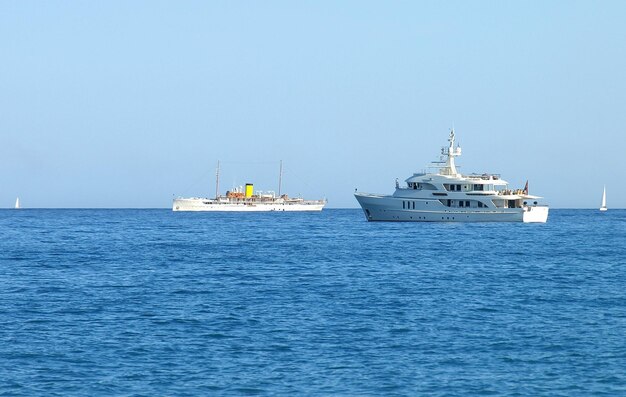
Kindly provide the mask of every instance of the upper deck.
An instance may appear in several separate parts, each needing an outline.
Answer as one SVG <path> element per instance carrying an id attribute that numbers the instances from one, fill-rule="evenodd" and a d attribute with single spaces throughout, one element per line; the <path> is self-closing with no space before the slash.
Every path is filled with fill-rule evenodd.
<path id="1" fill-rule="evenodd" d="M 425 192 L 424 196 L 447 196 L 449 191 L 456 195 L 460 194 L 477 195 L 515 196 L 538 198 L 537 196 L 529 196 L 527 189 L 509 189 L 507 181 L 501 178 L 501 174 L 489 173 L 483 173 L 461 174 L 457 169 L 454 159 L 461 155 L 461 148 L 455 145 L 455 137 L 454 130 L 450 131 L 449 146 L 442 148 L 441 153 L 442 157 L 440 161 L 434 162 L 432 168 L 437 168 L 436 172 L 429 173 L 425 172 L 415 173 L 405 180 L 407 187 L 400 187 L 396 181 L 396 192 L 393 196 L 403 196 L 408 193 L 414 197 L 423 195 L 419 192 Z"/>

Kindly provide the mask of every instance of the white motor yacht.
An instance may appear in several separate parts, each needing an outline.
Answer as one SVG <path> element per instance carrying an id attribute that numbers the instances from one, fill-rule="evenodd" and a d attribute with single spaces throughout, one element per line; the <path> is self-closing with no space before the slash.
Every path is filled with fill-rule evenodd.
<path id="1" fill-rule="evenodd" d="M 448 222 L 534 222 L 545 223 L 548 217 L 549 207 L 539 202 L 541 197 L 528 194 L 528 181 L 523 189 L 510 189 L 507 182 L 497 174 L 477 174 L 463 175 L 456 170 L 455 158 L 461 155 L 461 148 L 455 144 L 455 134 L 452 128 L 449 138 L 449 146 L 442 148 L 441 159 L 433 164 L 437 171 L 431 172 L 416 173 L 406 179 L 406 185 L 401 187 L 396 179 L 396 191 L 391 195 L 386 195 L 355 192 L 355 196 L 363 210 L 368 221 Z"/>

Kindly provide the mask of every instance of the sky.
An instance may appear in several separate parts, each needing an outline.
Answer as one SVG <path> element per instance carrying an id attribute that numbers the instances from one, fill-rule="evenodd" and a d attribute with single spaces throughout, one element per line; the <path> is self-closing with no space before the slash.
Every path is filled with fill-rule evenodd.
<path id="1" fill-rule="evenodd" d="M 1 1 L 0 10 L 0 207 L 12 207 L 17 196 L 24 208 L 168 208 L 174 196 L 214 196 L 216 163 L 221 163 L 220 191 L 251 182 L 260 190 L 278 190 L 279 164 L 283 162 L 282 192 L 311 199 L 326 197 L 331 208 L 358 208 L 353 192 L 392 193 L 396 177 L 401 181 L 435 161 L 453 126 L 464 154 L 456 160 L 462 173 L 499 173 L 514 188 L 522 188 L 528 179 L 531 194 L 540 195 L 552 208 L 598 208 L 604 184 L 609 208 L 626 208 L 626 47 L 626 2 L 622 1 L 257 1 Z"/>

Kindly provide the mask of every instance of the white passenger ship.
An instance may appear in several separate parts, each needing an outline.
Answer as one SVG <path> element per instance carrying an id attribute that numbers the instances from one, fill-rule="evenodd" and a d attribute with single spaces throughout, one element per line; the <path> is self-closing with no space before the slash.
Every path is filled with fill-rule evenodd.
<path id="1" fill-rule="evenodd" d="M 528 194 L 528 181 L 524 189 L 510 190 L 506 181 L 496 174 L 479 174 L 463 175 L 458 172 L 455 163 L 455 157 L 461 156 L 461 148 L 455 144 L 454 130 L 450 131 L 449 146 L 442 148 L 442 159 L 432 164 L 439 170 L 435 173 L 416 173 L 406 179 L 407 187 L 400 187 L 396 180 L 396 191 L 391 195 L 384 195 L 356 192 L 355 196 L 363 210 L 368 221 L 448 222 L 546 222 L 549 210 L 548 206 L 539 204 L 540 197 Z"/>
<path id="2" fill-rule="evenodd" d="M 280 194 L 282 175 L 282 161 L 279 182 L 279 194 L 277 195 L 272 191 L 255 193 L 253 184 L 248 183 L 243 187 L 236 188 L 231 191 L 227 191 L 225 196 L 219 195 L 219 161 L 218 163 L 216 177 L 216 197 L 212 199 L 206 198 L 175 198 L 173 201 L 173 211 L 202 211 L 245 212 L 286 211 L 321 211 L 326 204 L 326 199 L 316 200 L 305 200 L 302 198 L 292 198 L 285 194 Z"/>

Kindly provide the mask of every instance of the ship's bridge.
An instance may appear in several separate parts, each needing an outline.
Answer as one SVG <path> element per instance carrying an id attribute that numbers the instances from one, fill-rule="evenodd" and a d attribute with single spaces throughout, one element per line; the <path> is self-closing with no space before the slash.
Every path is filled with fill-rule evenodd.
<path id="1" fill-rule="evenodd" d="M 478 175 L 462 175 L 452 176 L 437 174 L 416 173 L 405 180 L 407 186 L 401 189 L 418 190 L 432 190 L 449 191 L 470 192 L 474 191 L 485 192 L 490 192 L 499 191 L 507 188 L 508 182 L 500 178 L 499 175 L 490 175 L 486 174 Z"/>

